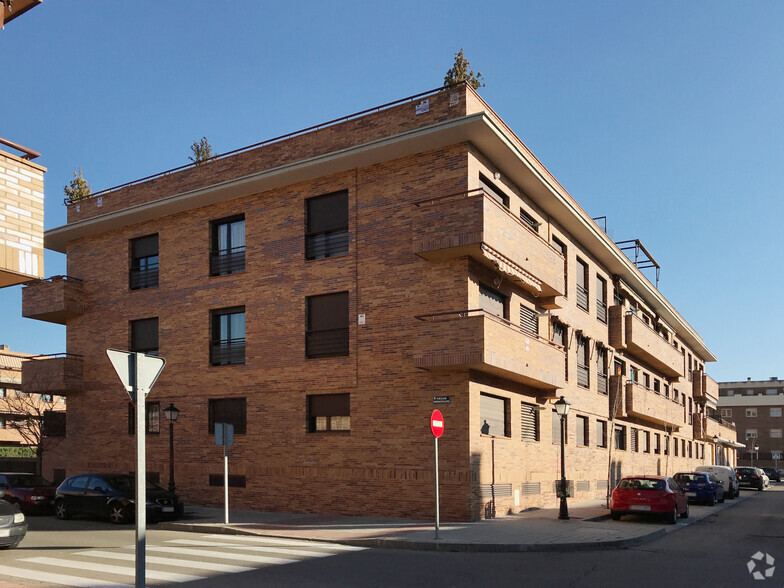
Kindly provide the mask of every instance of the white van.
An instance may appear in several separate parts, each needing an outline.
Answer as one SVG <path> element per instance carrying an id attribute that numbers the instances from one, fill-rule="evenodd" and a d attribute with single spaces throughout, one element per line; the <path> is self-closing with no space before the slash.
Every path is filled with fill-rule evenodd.
<path id="1" fill-rule="evenodd" d="M 710 473 L 717 477 L 723 483 L 726 498 L 733 499 L 739 495 L 739 482 L 735 470 L 729 466 L 715 465 L 703 465 L 695 467 L 695 471 Z"/>

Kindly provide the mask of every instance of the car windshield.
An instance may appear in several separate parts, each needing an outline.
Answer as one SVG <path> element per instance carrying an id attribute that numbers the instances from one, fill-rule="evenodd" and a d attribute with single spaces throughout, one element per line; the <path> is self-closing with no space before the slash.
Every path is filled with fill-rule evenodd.
<path id="1" fill-rule="evenodd" d="M 665 484 L 664 480 L 659 480 L 639 478 L 622 479 L 618 486 L 619 489 L 628 489 L 651 490 L 665 490 Z"/>
<path id="2" fill-rule="evenodd" d="M 675 480 L 679 482 L 705 482 L 705 474 L 687 473 L 679 473 L 674 476 Z"/>
<path id="3" fill-rule="evenodd" d="M 6 475 L 7 482 L 9 487 L 26 488 L 48 486 L 52 484 L 41 476 L 35 475 Z"/>
<path id="4" fill-rule="evenodd" d="M 129 494 L 135 493 L 135 477 L 128 475 L 117 476 L 107 477 L 107 480 L 111 486 L 121 492 Z M 161 487 L 147 480 L 146 487 L 147 490 L 160 490 Z"/>

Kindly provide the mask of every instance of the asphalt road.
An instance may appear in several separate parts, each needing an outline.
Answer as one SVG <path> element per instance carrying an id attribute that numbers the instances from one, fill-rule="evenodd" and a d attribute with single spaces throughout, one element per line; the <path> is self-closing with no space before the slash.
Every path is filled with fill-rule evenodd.
<path id="1" fill-rule="evenodd" d="M 609 551 L 583 551 L 571 553 L 439 553 L 398 550 L 343 550 L 334 546 L 294 541 L 214 536 L 151 529 L 148 533 L 148 557 L 159 558 L 147 566 L 160 575 L 147 585 L 161 585 L 175 582 L 190 586 L 229 586 L 233 588 L 267 586 L 400 586 L 494 586 L 673 587 L 784 586 L 784 485 L 762 493 L 743 491 L 750 498 L 693 524 L 685 525 L 664 537 L 636 548 Z M 31 531 L 18 549 L 0 552 L 0 586 L 17 585 L 34 586 L 53 585 L 56 578 L 82 578 L 82 585 L 106 585 L 109 581 L 133 585 L 127 566 L 133 567 L 133 527 L 120 528 L 98 521 L 57 521 L 50 517 L 31 517 Z M 763 580 L 755 580 L 747 567 L 750 560 L 762 575 Z M 53 574 L 43 579 L 13 575 L 27 572 Z M 763 554 L 761 562 L 750 558 L 757 553 Z M 772 576 L 765 578 L 764 572 L 774 566 Z M 775 559 L 772 567 L 766 561 L 766 554 Z M 625 523 L 607 520 L 608 526 Z"/>

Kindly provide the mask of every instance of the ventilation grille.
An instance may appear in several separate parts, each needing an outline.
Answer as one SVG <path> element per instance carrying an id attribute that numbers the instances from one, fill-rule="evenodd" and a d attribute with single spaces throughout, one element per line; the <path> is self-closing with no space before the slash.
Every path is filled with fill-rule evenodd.
<path id="1" fill-rule="evenodd" d="M 580 492 L 585 492 L 590 491 L 590 481 L 577 481 L 576 486 L 577 491 Z"/>
<path id="2" fill-rule="evenodd" d="M 503 497 L 512 496 L 512 484 L 481 484 L 480 487 L 481 498 L 484 500 L 490 498 L 494 495 L 496 498 Z"/>
<path id="3" fill-rule="evenodd" d="M 541 493 L 541 484 L 538 482 L 530 482 L 528 483 L 522 483 L 521 488 L 521 495 L 536 495 Z"/>

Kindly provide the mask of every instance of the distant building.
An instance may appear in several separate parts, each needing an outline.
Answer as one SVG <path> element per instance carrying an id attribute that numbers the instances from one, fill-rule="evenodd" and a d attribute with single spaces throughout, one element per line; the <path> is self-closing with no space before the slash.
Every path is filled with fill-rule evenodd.
<path id="1" fill-rule="evenodd" d="M 769 380 L 753 380 L 748 377 L 746 381 L 732 382 L 723 382 L 719 384 L 719 400 L 718 405 L 721 416 L 735 422 L 738 434 L 738 440 L 745 446 L 738 452 L 739 465 L 749 465 L 753 462 L 755 466 L 776 467 L 783 465 L 784 441 L 782 434 L 784 427 L 784 418 L 782 414 L 784 407 L 784 381 L 772 376 Z"/>

